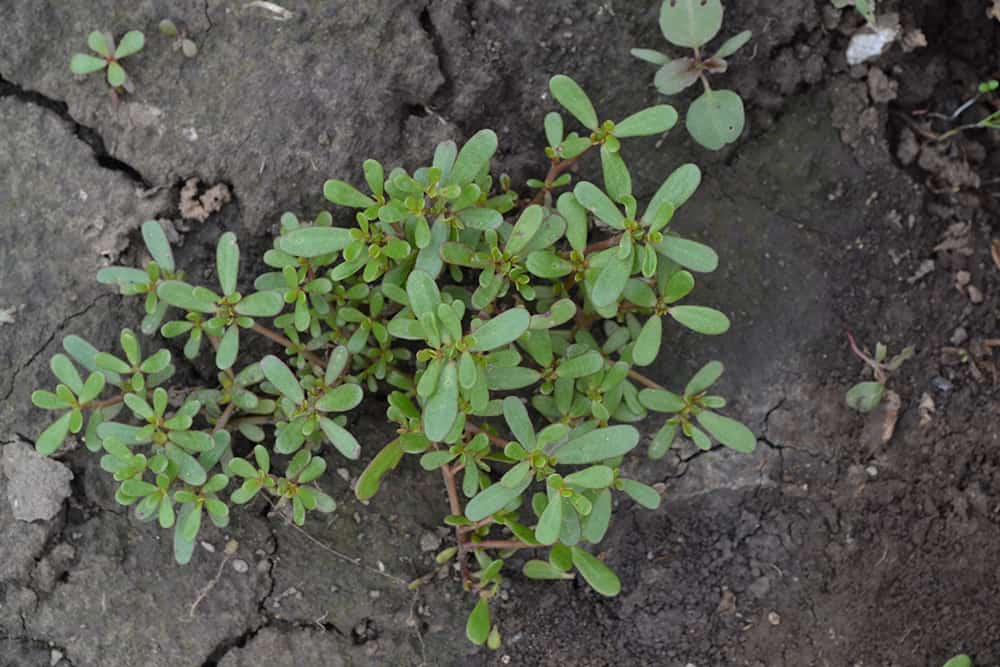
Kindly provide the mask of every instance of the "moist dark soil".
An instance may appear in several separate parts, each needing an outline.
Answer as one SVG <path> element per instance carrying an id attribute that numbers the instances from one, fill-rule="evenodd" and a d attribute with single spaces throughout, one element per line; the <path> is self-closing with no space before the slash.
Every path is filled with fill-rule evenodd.
<path id="1" fill-rule="evenodd" d="M 979 666 L 1000 665 L 1000 376 L 993 353 L 1000 344 L 999 130 L 973 129 L 943 136 L 1000 108 L 988 95 L 950 119 L 983 80 L 1000 77 L 1000 18 L 988 17 L 986 0 L 884 0 L 878 12 L 897 14 L 903 39 L 877 60 L 850 67 L 843 54 L 862 20 L 821 0 L 729 0 L 724 33 L 753 29 L 755 37 L 718 81 L 746 99 L 749 127 L 740 142 L 715 155 L 691 143 L 682 129 L 625 147 L 639 196 L 648 198 L 670 170 L 689 160 L 702 165 L 706 182 L 673 224 L 719 250 L 722 268 L 698 285 L 700 302 L 726 310 L 735 324 L 729 335 L 709 340 L 672 331 L 651 375 L 673 386 L 710 358 L 724 361 L 731 407 L 760 437 L 752 457 L 679 445 L 662 461 L 628 460 L 630 475 L 666 487 L 663 506 L 654 513 L 621 501 L 601 555 L 622 577 L 622 595 L 605 600 L 580 583 L 528 582 L 514 568 L 494 612 L 505 642 L 498 652 L 474 648 L 463 637 L 471 601 L 449 573 L 410 593 L 404 584 L 434 569 L 427 541 L 448 545 L 441 484 L 409 461 L 367 506 L 357 502 L 337 472 L 323 483 L 341 506 L 335 515 L 297 530 L 255 505 L 225 532 L 209 529 L 190 567 L 173 565 L 168 538 L 115 506 L 111 482 L 82 448 L 62 459 L 76 475 L 64 510 L 49 522 L 19 523 L 0 493 L 0 665 L 651 665 L 673 667 L 936 667 L 963 651 Z M 0 33 L 0 293 L 0 371 L 0 442 L 30 441 L 45 423 L 27 397 L 47 380 L 47 359 L 70 332 L 109 347 L 121 325 L 136 326 L 139 307 L 92 283 L 99 265 L 139 259 L 137 226 L 150 216 L 176 220 L 179 263 L 210 267 L 216 237 L 227 229 L 239 234 L 248 282 L 284 209 L 311 215 L 322 208 L 321 183 L 328 177 L 351 179 L 366 156 L 411 167 L 427 159 L 435 142 L 492 126 L 502 138 L 498 166 L 518 183 L 543 171 L 541 119 L 552 107 L 545 83 L 554 72 L 570 73 L 589 90 L 603 115 L 615 118 L 660 100 L 650 85 L 654 70 L 628 56 L 632 47 L 662 48 L 655 1 L 469 0 L 280 3 L 293 17 L 279 21 L 267 7 L 150 0 L 125 9 L 114 3 L 15 3 Z M 75 81 L 65 67 L 91 28 L 147 30 L 169 13 L 199 44 L 199 56 L 189 62 L 153 38 L 134 64 L 137 94 L 115 104 L 96 80 Z M 887 383 L 899 401 L 862 416 L 845 406 L 846 389 L 871 375 L 848 346 L 848 331 L 866 349 L 916 350 Z M 194 176 L 231 189 L 233 200 L 203 222 L 180 219 L 180 188 Z M 375 398 L 351 418 L 369 457 L 392 435 Z M 238 568 L 221 554 L 228 538 L 239 540 Z M 214 381 L 203 367 L 182 371 L 195 384 Z M 355 479 L 365 460 L 342 466 L 344 477 Z M 218 583 L 191 609 L 210 580 Z"/>

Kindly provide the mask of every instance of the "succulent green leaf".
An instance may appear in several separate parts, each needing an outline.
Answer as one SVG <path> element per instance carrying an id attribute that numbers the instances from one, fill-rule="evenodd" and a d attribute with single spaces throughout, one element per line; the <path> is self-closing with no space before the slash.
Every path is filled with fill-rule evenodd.
<path id="1" fill-rule="evenodd" d="M 643 217 L 643 222 L 649 225 L 663 204 L 670 204 L 675 210 L 681 207 L 695 193 L 701 182 L 701 172 L 697 165 L 687 163 L 674 170 L 663 183 L 654 195 L 649 204 Z"/>
<path id="2" fill-rule="evenodd" d="M 45 410 L 60 410 L 67 409 L 71 407 L 70 403 L 60 398 L 55 394 L 51 392 L 43 390 L 36 390 L 31 395 L 31 401 L 35 406 Z"/>
<path id="3" fill-rule="evenodd" d="M 749 30 L 741 32 L 725 41 L 716 52 L 714 57 L 718 59 L 724 59 L 732 55 L 751 40 L 753 33 Z"/>
<path id="4" fill-rule="evenodd" d="M 200 486 L 206 482 L 207 475 L 204 469 L 196 459 L 178 446 L 172 446 L 168 445 L 162 450 L 166 457 L 175 463 L 178 468 L 178 476 L 184 481 L 193 486 Z"/>
<path id="5" fill-rule="evenodd" d="M 80 75 L 86 75 L 100 70 L 107 66 L 107 61 L 103 59 L 86 54 L 77 53 L 72 56 L 70 64 L 70 68 L 72 73 Z"/>
<path id="6" fill-rule="evenodd" d="M 740 422 L 724 416 L 708 411 L 702 411 L 697 416 L 699 423 L 717 440 L 724 445 L 742 453 L 752 453 L 756 447 L 756 438 L 752 431 Z"/>
<path id="7" fill-rule="evenodd" d="M 614 201 L 622 201 L 632 194 L 632 182 L 630 174 L 620 152 L 611 150 L 608 144 L 603 144 L 600 151 L 605 188 L 610 196 Z"/>
<path id="8" fill-rule="evenodd" d="M 83 390 L 84 383 L 77 369 L 71 360 L 65 355 L 58 353 L 50 359 L 50 367 L 54 375 L 74 393 L 78 396 Z"/>
<path id="9" fill-rule="evenodd" d="M 211 314 L 215 313 L 217 307 L 215 302 L 204 296 L 200 290 L 196 292 L 194 287 L 186 283 L 178 281 L 163 281 L 157 287 L 157 296 L 171 305 L 185 310 Z"/>
<path id="10" fill-rule="evenodd" d="M 525 267 L 534 275 L 541 278 L 549 279 L 560 278 L 570 274 L 574 268 L 572 263 L 550 250 L 538 250 L 529 254 L 525 263 Z"/>
<path id="11" fill-rule="evenodd" d="M 236 324 L 232 324 L 226 330 L 220 340 L 215 359 L 216 366 L 221 370 L 228 370 L 235 362 L 239 348 L 239 328 Z"/>
<path id="12" fill-rule="evenodd" d="M 292 371 L 276 356 L 268 355 L 261 360 L 261 369 L 268 381 L 272 384 L 285 396 L 294 403 L 299 404 L 305 400 L 301 385 Z"/>
<path id="13" fill-rule="evenodd" d="M 179 564 L 184 565 L 189 563 L 193 553 L 195 544 L 194 539 L 185 539 L 182 527 L 187 524 L 190 515 L 194 510 L 195 505 L 192 503 L 182 505 L 180 511 L 177 516 L 173 536 L 173 548 L 175 561 Z"/>
<path id="14" fill-rule="evenodd" d="M 604 367 L 604 358 L 597 350 L 591 350 L 581 355 L 565 358 L 561 360 L 557 369 L 557 375 L 562 378 L 578 378 L 587 376 L 597 372 Z"/>
<path id="15" fill-rule="evenodd" d="M 720 0 L 667 0 L 662 3 L 659 20 L 661 30 L 666 39 L 676 46 L 690 48 L 700 47 L 715 37 L 722 25 L 724 9 Z"/>
<path id="16" fill-rule="evenodd" d="M 881 403 L 885 390 L 885 385 L 879 382 L 871 381 L 855 384 L 846 394 L 846 404 L 853 409 L 863 413 L 871 412 Z"/>
<path id="17" fill-rule="evenodd" d="M 438 381 L 435 394 L 429 399 L 423 409 L 422 418 L 424 432 L 430 441 L 437 442 L 442 441 L 450 431 L 458 413 L 458 399 L 459 391 L 457 366 L 455 362 L 448 362 L 445 366 Z"/>
<path id="18" fill-rule="evenodd" d="M 107 70 L 107 80 L 110 85 L 115 88 L 123 86 L 126 80 L 126 74 L 121 65 L 116 62 L 109 62 Z"/>
<path id="19" fill-rule="evenodd" d="M 550 112 L 545 116 L 544 123 L 544 127 L 547 143 L 553 150 L 557 149 L 562 142 L 564 137 L 564 123 L 561 115 L 557 112 Z"/>
<path id="20" fill-rule="evenodd" d="M 580 182 L 574 189 L 574 195 L 577 201 L 585 208 L 590 211 L 605 223 L 617 229 L 624 229 L 624 222 L 625 218 L 623 214 L 607 195 L 596 186 L 588 182 Z"/>
<path id="21" fill-rule="evenodd" d="M 678 427 L 677 423 L 668 421 L 663 426 L 656 434 L 650 444 L 649 451 L 649 455 L 651 459 L 656 460 L 662 458 L 670 448 L 675 440 Z"/>
<path id="22" fill-rule="evenodd" d="M 336 204 L 347 207 L 359 209 L 365 209 L 373 206 L 377 203 L 373 199 L 364 194 L 346 182 L 334 179 L 325 181 L 323 190 L 325 198 Z"/>
<path id="23" fill-rule="evenodd" d="M 371 461 L 358 479 L 355 489 L 355 495 L 360 500 L 368 500 L 376 494 L 380 487 L 383 478 L 390 471 L 396 468 L 403 456 L 403 451 L 400 445 L 400 440 L 396 439 L 387 444 Z"/>
<path id="24" fill-rule="evenodd" d="M 406 283 L 406 290 L 411 310 L 419 318 L 426 313 L 433 314 L 441 300 L 441 296 L 435 279 L 423 270 L 415 270 L 410 273 Z"/>
<path id="25" fill-rule="evenodd" d="M 571 550 L 573 563 L 579 573 L 595 591 L 602 595 L 609 597 L 617 595 L 621 589 L 620 581 L 613 571 L 593 555 L 577 547 L 572 547 Z"/>
<path id="26" fill-rule="evenodd" d="M 597 494 L 593 501 L 590 514 L 584 518 L 582 528 L 582 538 L 593 544 L 600 542 L 604 537 L 609 526 L 612 508 L 612 495 L 610 489 L 605 489 Z"/>
<path id="27" fill-rule="evenodd" d="M 567 475 L 564 479 L 565 484 L 586 489 L 604 489 L 611 485 L 614 480 L 614 472 L 610 467 L 602 465 L 595 465 Z"/>
<path id="28" fill-rule="evenodd" d="M 550 499 L 539 520 L 538 524 L 535 529 L 535 537 L 541 544 L 550 545 L 558 541 L 563 519 L 564 500 L 560 494 L 550 494 Z"/>
<path id="29" fill-rule="evenodd" d="M 238 314 L 253 317 L 275 317 L 281 312 L 284 306 L 284 301 L 280 292 L 273 291 L 263 291 L 250 294 L 244 297 L 235 305 L 235 310 Z"/>
<path id="30" fill-rule="evenodd" d="M 678 115 L 676 111 L 672 106 L 664 104 L 650 107 L 628 117 L 616 125 L 614 131 L 615 136 L 621 138 L 640 136 L 658 135 L 668 131 L 677 123 Z"/>
<path id="31" fill-rule="evenodd" d="M 111 50 L 106 35 L 99 31 L 92 31 L 88 36 L 87 43 L 89 48 L 95 52 L 106 58 L 111 58 Z"/>
<path id="32" fill-rule="evenodd" d="M 529 450 L 534 450 L 536 443 L 536 435 L 529 415 L 523 402 L 518 397 L 508 396 L 503 399 L 503 415 L 516 440 Z"/>
<path id="33" fill-rule="evenodd" d="M 572 579 L 573 575 L 568 574 L 548 562 L 534 559 L 526 562 L 522 571 L 526 578 L 538 580 L 559 580 Z"/>
<path id="34" fill-rule="evenodd" d="M 623 491 L 636 502 L 640 505 L 648 509 L 654 510 L 659 507 L 661 500 L 660 494 L 653 488 L 647 485 L 634 480 L 622 479 L 621 482 Z"/>
<path id="35" fill-rule="evenodd" d="M 549 87 L 554 98 L 586 127 L 592 130 L 598 130 L 599 121 L 592 103 L 581 87 L 570 77 L 563 75 L 556 75 L 550 80 Z"/>
<path id="36" fill-rule="evenodd" d="M 484 129 L 473 135 L 460 150 L 447 178 L 446 184 L 464 186 L 474 181 L 488 166 L 497 149 L 498 141 L 496 134 L 492 130 Z"/>
<path id="37" fill-rule="evenodd" d="M 483 231 L 488 230 L 495 229 L 501 225 L 503 221 L 503 216 L 496 210 L 489 208 L 468 208 L 457 213 L 458 217 L 465 226 L 474 229 Z"/>
<path id="38" fill-rule="evenodd" d="M 969 655 L 961 654 L 950 659 L 943 667 L 973 667 L 973 663 Z"/>
<path id="39" fill-rule="evenodd" d="M 489 603 L 486 597 L 481 596 L 467 620 L 466 631 L 467 638 L 474 644 L 478 645 L 482 645 L 486 642 L 490 632 L 491 625 L 490 618 Z"/>
<path id="40" fill-rule="evenodd" d="M 652 314 L 643 325 L 632 349 L 632 359 L 634 364 L 638 366 L 647 366 L 655 360 L 660 350 L 662 337 L 662 318 L 658 315 Z"/>
<path id="41" fill-rule="evenodd" d="M 737 93 L 727 90 L 711 90 L 705 92 L 690 105 L 686 119 L 687 130 L 698 143 L 711 150 L 719 150 L 724 146 L 737 140 L 742 134 L 745 124 L 745 115 L 743 101 Z"/>
<path id="42" fill-rule="evenodd" d="M 718 335 L 728 331 L 730 324 L 729 318 L 719 311 L 708 307 L 683 305 L 672 307 L 669 311 L 670 316 L 680 323 L 698 333 L 706 335 Z"/>
<path id="43" fill-rule="evenodd" d="M 223 294 L 227 296 L 235 292 L 237 283 L 239 266 L 239 249 L 235 235 L 231 232 L 226 232 L 218 239 L 216 257 L 218 278 Z"/>
<path id="44" fill-rule="evenodd" d="M 316 408 L 323 411 L 332 412 L 345 412 L 353 409 L 359 405 L 363 397 L 363 390 L 359 385 L 353 384 L 343 384 L 327 391 L 316 403 Z"/>
<path id="45" fill-rule="evenodd" d="M 692 271 L 703 273 L 709 273 L 715 271 L 718 266 L 718 256 L 713 249 L 706 245 L 697 242 L 671 235 L 666 235 L 662 241 L 654 246 L 657 252 L 669 259 Z"/>
<path id="46" fill-rule="evenodd" d="M 514 226 L 505 246 L 505 250 L 512 255 L 519 255 L 531 240 L 538 232 L 542 224 L 544 211 L 540 205 L 532 205 L 525 209 Z"/>
<path id="47" fill-rule="evenodd" d="M 120 40 L 114 55 L 115 59 L 121 59 L 134 54 L 141 50 L 144 46 L 144 34 L 136 30 L 125 33 Z"/>
<path id="48" fill-rule="evenodd" d="M 169 242 L 159 222 L 155 220 L 148 220 L 142 226 L 142 236 L 145 244 L 151 256 L 161 269 L 171 272 L 175 271 L 175 263 Z"/>
<path id="49" fill-rule="evenodd" d="M 529 475 L 520 485 L 514 488 L 510 488 L 498 483 L 488 487 L 475 496 L 466 506 L 465 511 L 466 518 L 473 522 L 481 520 L 502 509 L 514 500 L 519 497 L 531 482 L 531 478 Z"/>
<path id="50" fill-rule="evenodd" d="M 598 275 L 593 284 L 590 296 L 595 306 L 599 308 L 610 306 L 619 300 L 632 273 L 632 262 L 630 257 L 627 261 L 614 260 L 607 263 Z"/>
<path id="51" fill-rule="evenodd" d="M 615 425 L 594 430 L 584 435 L 569 441 L 558 448 L 555 453 L 556 461 L 561 464 L 580 465 L 594 463 L 622 455 L 630 451 L 639 443 L 639 433 L 634 427 L 627 425 Z"/>
<path id="52" fill-rule="evenodd" d="M 352 434 L 332 420 L 326 417 L 321 417 L 319 421 L 322 430 L 329 440 L 340 453 L 350 460 L 356 460 L 359 458 L 361 449 L 360 445 Z"/>
<path id="53" fill-rule="evenodd" d="M 646 62 L 656 65 L 663 65 L 670 61 L 669 56 L 659 51 L 648 49 L 634 48 L 630 50 L 631 55 Z"/>
<path id="54" fill-rule="evenodd" d="M 68 434 L 70 430 L 70 425 L 72 417 L 72 412 L 67 412 L 45 429 L 42 433 L 36 440 L 35 445 L 36 451 L 44 456 L 48 456 L 57 451 Z"/>
<path id="55" fill-rule="evenodd" d="M 313 258 L 342 250 L 353 241 L 349 229 L 334 227 L 302 227 L 282 235 L 276 242 L 277 248 L 295 257 Z"/>
<path id="56" fill-rule="evenodd" d="M 483 352 L 493 350 L 513 342 L 528 330 L 531 317 L 528 311 L 523 308 L 512 308 L 489 320 L 473 332 L 476 343 L 469 349 L 474 352 Z"/>
<path id="57" fill-rule="evenodd" d="M 713 385 L 721 376 L 724 370 L 723 364 L 717 361 L 713 361 L 704 365 L 691 379 L 686 386 L 684 392 L 684 396 L 694 396 L 701 393 Z"/>
<path id="58" fill-rule="evenodd" d="M 672 392 L 661 389 L 650 389 L 642 389 L 637 396 L 642 405 L 650 410 L 663 413 L 675 413 L 681 411 L 685 406 L 683 398 Z"/>

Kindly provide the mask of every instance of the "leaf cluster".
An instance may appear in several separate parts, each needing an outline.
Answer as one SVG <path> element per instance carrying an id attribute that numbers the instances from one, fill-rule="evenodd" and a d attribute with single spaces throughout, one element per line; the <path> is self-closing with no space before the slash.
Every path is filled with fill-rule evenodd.
<path id="1" fill-rule="evenodd" d="M 133 30 L 124 34 L 117 46 L 111 33 L 96 31 L 91 32 L 88 37 L 88 46 L 95 55 L 77 53 L 72 56 L 69 69 L 76 75 L 85 75 L 106 69 L 107 83 L 115 90 L 131 90 L 132 84 L 120 62 L 124 58 L 135 54 L 142 50 L 145 44 L 145 37 L 141 31 Z"/>

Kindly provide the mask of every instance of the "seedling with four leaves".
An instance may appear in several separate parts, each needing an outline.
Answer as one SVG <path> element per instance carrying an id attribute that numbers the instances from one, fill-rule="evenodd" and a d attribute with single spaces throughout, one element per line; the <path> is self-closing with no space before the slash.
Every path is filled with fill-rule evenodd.
<path id="1" fill-rule="evenodd" d="M 133 30 L 124 34 L 116 47 L 112 34 L 98 31 L 91 32 L 87 39 L 88 46 L 97 56 L 81 53 L 73 54 L 70 63 L 70 69 L 74 74 L 85 75 L 106 69 L 107 83 L 116 91 L 131 91 L 132 84 L 120 62 L 122 59 L 135 54 L 142 50 L 145 42 L 144 35 L 141 31 Z"/>
<path id="2" fill-rule="evenodd" d="M 632 56 L 659 66 L 653 82 L 659 92 L 667 96 L 675 95 L 700 81 L 705 91 L 689 106 L 686 119 L 687 130 L 695 141 L 711 150 L 717 150 L 737 140 L 742 134 L 745 124 L 745 114 L 743 102 L 739 95 L 731 90 L 712 89 L 707 75 L 725 73 L 728 68 L 727 59 L 745 45 L 752 37 L 751 31 L 744 31 L 728 39 L 711 56 L 703 51 L 706 45 L 717 36 L 722 26 L 724 10 L 721 0 L 664 0 L 660 11 L 659 24 L 664 37 L 675 46 L 691 50 L 691 56 L 675 58 L 656 50 L 642 48 L 632 49 Z"/>

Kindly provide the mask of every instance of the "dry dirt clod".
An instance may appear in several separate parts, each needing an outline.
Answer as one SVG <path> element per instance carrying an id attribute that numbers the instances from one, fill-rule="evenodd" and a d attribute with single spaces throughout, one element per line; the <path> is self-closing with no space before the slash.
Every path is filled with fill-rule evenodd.
<path id="1" fill-rule="evenodd" d="M 776 626 L 781 623 L 781 619 L 780 615 L 776 612 L 773 611 L 768 614 L 767 619 L 771 625 Z"/>
<path id="2" fill-rule="evenodd" d="M 28 522 L 40 520 L 45 521 L 51 519 L 60 511 L 63 502 L 71 493 L 70 482 L 73 478 L 72 472 L 64 465 L 56 461 L 38 454 L 32 446 L 22 442 L 13 442 L 4 446 L 0 460 L 0 470 L 7 480 L 7 498 L 13 515 L 16 520 Z"/>
<path id="3" fill-rule="evenodd" d="M 918 406 L 919 422 L 921 427 L 926 427 L 932 422 L 936 407 L 934 400 L 929 393 L 924 392 L 921 396 Z"/>
<path id="4" fill-rule="evenodd" d="M 183 218 L 203 222 L 212 214 L 222 209 L 225 204 L 231 201 L 232 197 L 230 190 L 224 183 L 219 183 L 201 192 L 201 182 L 199 178 L 195 177 L 187 180 L 181 190 L 180 212 Z"/>

